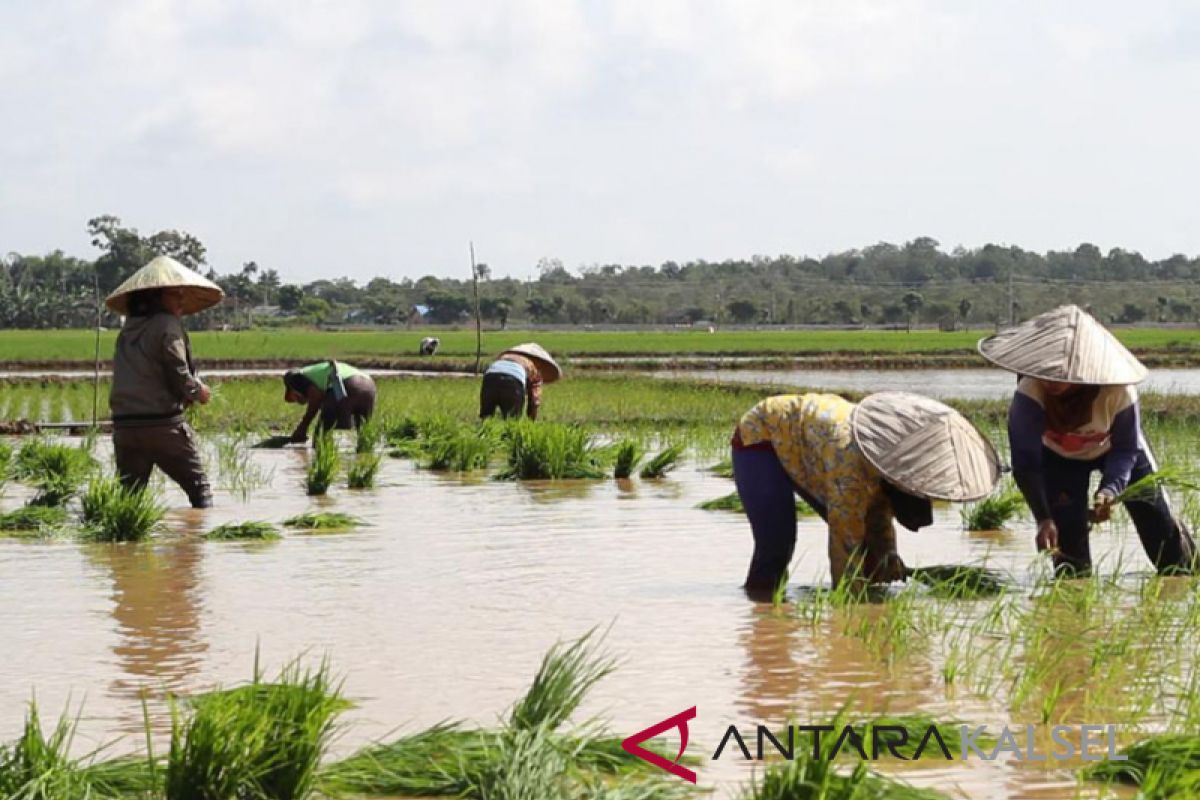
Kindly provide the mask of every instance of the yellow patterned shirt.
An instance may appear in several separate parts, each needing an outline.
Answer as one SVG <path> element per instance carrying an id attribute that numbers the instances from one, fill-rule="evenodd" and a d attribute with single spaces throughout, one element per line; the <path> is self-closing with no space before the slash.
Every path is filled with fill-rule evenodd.
<path id="1" fill-rule="evenodd" d="M 829 532 L 828 551 L 835 585 L 845 569 L 850 555 L 860 549 L 865 551 L 864 571 L 869 574 L 895 554 L 895 536 L 891 506 L 883 489 L 881 476 L 862 454 L 853 439 L 850 420 L 855 404 L 835 395 L 823 394 L 776 395 L 760 402 L 743 416 L 738 425 L 741 442 L 747 446 L 766 442 L 771 445 L 785 470 L 800 489 L 825 506 Z"/>

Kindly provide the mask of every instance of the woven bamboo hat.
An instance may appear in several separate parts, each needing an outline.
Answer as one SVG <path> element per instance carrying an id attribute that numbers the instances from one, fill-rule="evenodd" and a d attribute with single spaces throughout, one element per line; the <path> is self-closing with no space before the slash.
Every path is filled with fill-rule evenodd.
<path id="1" fill-rule="evenodd" d="M 983 497 L 992 490 L 1000 475 L 1000 461 L 990 441 L 958 412 L 944 404 L 926 397 L 904 392 L 883 392 L 870 395 L 857 404 L 851 419 L 854 439 L 863 455 L 891 483 L 908 493 L 933 500 L 968 501 Z"/>
<path id="2" fill-rule="evenodd" d="M 129 295 L 134 292 L 151 289 L 180 288 L 184 290 L 183 314 L 188 315 L 200 312 L 220 302 L 224 296 L 222 289 L 212 282 L 168 256 L 158 256 L 132 275 L 107 297 L 105 302 L 109 309 L 120 315 L 127 316 L 129 309 Z"/>
<path id="3" fill-rule="evenodd" d="M 562 369 L 548 352 L 538 344 L 530 342 L 521 344 L 507 349 L 501 353 L 515 353 L 536 360 L 543 374 L 544 383 L 552 383 L 562 378 Z"/>
<path id="4" fill-rule="evenodd" d="M 1040 379 L 1068 383 L 1094 385 L 1126 385 L 1139 383 L 1149 375 L 1146 367 L 1098 321 L 1075 305 L 1066 305 L 1040 315 L 1012 328 L 980 340 L 977 347 L 984 358 L 1003 369 Z"/>

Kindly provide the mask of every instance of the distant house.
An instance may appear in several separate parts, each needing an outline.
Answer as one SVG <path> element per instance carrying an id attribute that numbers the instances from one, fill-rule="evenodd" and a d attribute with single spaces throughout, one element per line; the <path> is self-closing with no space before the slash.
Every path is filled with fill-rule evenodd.
<path id="1" fill-rule="evenodd" d="M 430 309 L 428 305 L 414 304 L 410 309 L 407 318 L 407 325 L 410 326 L 422 324 L 426 322 Z"/>
<path id="2" fill-rule="evenodd" d="M 282 316 L 283 313 L 280 307 L 276 305 L 259 305 L 252 308 L 251 313 L 254 317 L 261 317 L 272 318 Z"/>

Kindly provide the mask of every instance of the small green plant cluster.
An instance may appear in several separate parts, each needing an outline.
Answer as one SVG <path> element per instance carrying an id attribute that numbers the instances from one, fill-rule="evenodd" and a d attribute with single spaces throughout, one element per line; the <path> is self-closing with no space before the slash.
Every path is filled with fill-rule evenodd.
<path id="1" fill-rule="evenodd" d="M 615 445 L 614 471 L 614 478 L 621 480 L 630 478 L 639 465 L 645 454 L 642 443 L 635 439 L 624 439 Z"/>
<path id="2" fill-rule="evenodd" d="M 97 466 L 95 461 L 86 449 L 36 438 L 22 445 L 15 459 L 13 474 L 17 480 L 36 489 L 38 494 L 29 502 L 34 505 L 53 506 L 62 505 L 75 496 Z"/>
<path id="3" fill-rule="evenodd" d="M 335 480 L 339 467 L 339 457 L 336 439 L 333 430 L 323 429 L 316 433 L 312 450 L 306 471 L 305 482 L 306 494 L 310 496 L 324 495 Z"/>
<path id="4" fill-rule="evenodd" d="M 684 451 L 684 446 L 678 442 L 667 446 L 653 457 L 641 470 L 640 477 L 644 479 L 658 479 L 663 477 L 677 466 Z"/>
<path id="5" fill-rule="evenodd" d="M 118 542 L 139 541 L 147 537 L 160 523 L 166 512 L 166 508 L 149 488 L 125 488 L 118 479 L 111 477 L 101 477 L 93 480 L 81 498 L 81 515 L 84 537 L 96 541 Z"/>
<path id="6" fill-rule="evenodd" d="M 69 514 L 63 506 L 25 506 L 0 515 L 0 531 L 10 532 L 19 531 L 35 531 L 42 532 L 53 529 L 67 522 Z"/>
<path id="7" fill-rule="evenodd" d="M 337 512 L 308 512 L 287 519 L 282 523 L 286 527 L 314 531 L 329 531 L 342 530 L 361 526 L 365 523 L 359 518 L 349 514 Z"/>
<path id="8" fill-rule="evenodd" d="M 577 426 L 519 420 L 510 423 L 505 433 L 507 448 L 506 467 L 497 475 L 497 479 L 520 480 L 596 479 L 605 477 L 601 457 L 587 429 Z"/>
<path id="9" fill-rule="evenodd" d="M 741 513 L 745 512 L 744 505 L 738 492 L 733 492 L 726 495 L 700 503 L 697 507 L 703 510 L 710 510 L 731 511 Z M 797 516 L 815 516 L 818 512 L 801 499 L 796 499 L 795 504 Z"/>
<path id="10" fill-rule="evenodd" d="M 261 521 L 250 521 L 241 523 L 226 523 L 213 528 L 204 535 L 206 539 L 214 541 L 269 541 L 281 539 L 281 535 L 278 529 L 272 524 Z"/>
<path id="11" fill-rule="evenodd" d="M 969 531 L 989 531 L 1000 530 L 1014 517 L 1021 513 L 1026 505 L 1021 493 L 1012 489 L 1007 489 L 965 506 L 960 512 L 964 527 Z"/>

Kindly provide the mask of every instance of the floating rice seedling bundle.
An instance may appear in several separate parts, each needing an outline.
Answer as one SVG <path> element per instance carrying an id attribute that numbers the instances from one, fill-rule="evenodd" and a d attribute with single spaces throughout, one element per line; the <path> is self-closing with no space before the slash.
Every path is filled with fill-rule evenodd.
<path id="1" fill-rule="evenodd" d="M 67 510 L 61 506 L 25 506 L 0 515 L 0 531 L 42 531 L 63 525 L 67 521 L 68 515 Z"/>
<path id="2" fill-rule="evenodd" d="M 970 504 L 959 511 L 965 528 L 970 531 L 989 531 L 1001 529 L 1015 516 L 1021 512 L 1025 505 L 1023 496 L 1016 490 L 1008 490 Z"/>
<path id="3" fill-rule="evenodd" d="M 697 505 L 698 509 L 707 510 L 733 511 L 743 514 L 745 510 L 740 496 L 736 491 L 726 495 L 703 502 Z M 818 512 L 801 499 L 796 499 L 795 506 L 798 516 L 813 516 Z"/>
<path id="4" fill-rule="evenodd" d="M 306 493 L 310 496 L 326 494 L 329 488 L 335 480 L 339 464 L 339 458 L 336 441 L 332 430 L 322 430 L 314 437 L 314 445 L 306 472 Z"/>
<path id="5" fill-rule="evenodd" d="M 603 478 L 604 473 L 590 435 L 585 429 L 577 426 L 521 420 L 510 424 L 506 430 L 507 466 L 496 478 L 501 479 L 558 479 Z"/>
<path id="6" fill-rule="evenodd" d="M 166 512 L 166 508 L 149 488 L 125 488 L 117 478 L 94 478 L 81 498 L 81 513 L 85 537 L 95 541 L 120 542 L 139 541 L 149 536 L 161 521 Z"/>
<path id="7" fill-rule="evenodd" d="M 190 701 L 186 713 L 174 708 L 170 747 L 164 787 L 166 800 L 211 800 L 215 798 L 262 798 L 266 800 L 304 800 L 315 788 L 319 764 L 334 733 L 337 716 L 350 706 L 341 696 L 341 686 L 333 681 L 327 662 L 312 670 L 304 670 L 295 662 L 285 667 L 274 683 L 264 682 L 257 669 L 250 685 L 203 695 Z"/>
<path id="8" fill-rule="evenodd" d="M 20 481 L 36 489 L 38 493 L 31 502 L 36 505 L 61 505 L 76 494 L 96 465 L 90 454 L 86 450 L 62 444 L 54 444 L 36 439 L 22 446 L 15 460 L 14 476 Z"/>
<path id="9" fill-rule="evenodd" d="M 637 468 L 645 454 L 640 442 L 634 439 L 624 439 L 617 444 L 615 448 L 614 479 L 629 479 Z"/>
<path id="10" fill-rule="evenodd" d="M 342 530 L 361 526 L 365 524 L 362 519 L 349 514 L 337 512 L 308 512 L 286 519 L 282 524 L 287 527 L 315 531 L 327 531 Z"/>
<path id="11" fill-rule="evenodd" d="M 644 479 L 654 479 L 661 478 L 675 468 L 685 449 L 683 445 L 678 442 L 667 447 L 652 458 L 640 472 L 640 477 Z"/>
<path id="12" fill-rule="evenodd" d="M 908 569 L 907 576 L 925 585 L 931 595 L 941 598 L 962 600 L 996 596 L 1005 592 L 1010 588 L 1011 582 L 1000 572 L 976 565 L 938 565 Z"/>
<path id="13" fill-rule="evenodd" d="M 281 539 L 281 535 L 277 528 L 269 523 L 261 521 L 249 521 L 241 523 L 229 523 L 218 526 L 212 529 L 205 534 L 206 539 L 217 541 L 264 541 Z"/>
<path id="14" fill-rule="evenodd" d="M 347 486 L 351 489 L 362 489 L 374 487 L 381 462 L 381 456 L 376 453 L 363 453 L 354 455 L 347 470 Z"/>

